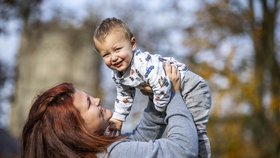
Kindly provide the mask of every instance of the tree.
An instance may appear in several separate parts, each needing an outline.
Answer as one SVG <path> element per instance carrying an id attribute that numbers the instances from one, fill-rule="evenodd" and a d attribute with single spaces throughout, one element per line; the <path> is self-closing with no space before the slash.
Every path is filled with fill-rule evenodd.
<path id="1" fill-rule="evenodd" d="M 44 0 L 23 0 L 25 1 L 19 0 L 1 0 L 0 3 L 0 34 L 3 33 L 7 33 L 7 29 L 6 28 L 7 22 L 8 22 L 15 19 L 20 20 L 22 20 L 24 26 L 31 22 L 34 22 L 39 20 L 40 10 L 40 8 L 39 8 L 43 1 Z"/>
<path id="2" fill-rule="evenodd" d="M 0 89 L 2 89 L 7 78 L 7 73 L 5 71 L 5 63 L 4 65 L 3 61 L 0 60 Z"/>
<path id="3" fill-rule="evenodd" d="M 11 71 L 10 73 L 8 64 L 1 59 L 0 60 L 0 120 L 1 118 L 0 128 L 4 128 L 5 126 L 5 124 L 2 120 L 6 118 L 4 114 L 5 105 L 4 104 L 10 99 L 10 95 L 6 93 L 5 92 L 6 89 L 3 88 L 7 85 L 7 82 L 11 80 L 12 76 Z"/>
<path id="4" fill-rule="evenodd" d="M 236 138 L 228 139 L 228 147 L 223 154 L 221 148 L 226 149 L 224 144 L 219 145 L 215 144 L 214 149 L 218 151 L 217 156 L 234 157 L 279 157 L 280 153 L 280 136 L 279 132 L 280 126 L 280 72 L 279 59 L 277 62 L 277 51 L 279 54 L 279 38 L 275 35 L 280 26 L 276 19 L 279 18 L 279 0 L 254 0 L 241 1 L 231 0 L 218 0 L 214 2 L 200 2 L 204 7 L 197 12 L 197 22 L 192 26 L 185 29 L 189 36 L 186 40 L 186 46 L 190 48 L 192 55 L 188 57 L 194 64 L 193 66 L 198 72 L 211 81 L 213 76 L 217 76 L 226 78 L 228 85 L 226 88 L 220 88 L 218 84 L 211 83 L 218 92 L 219 99 L 222 99 L 226 95 L 235 101 L 231 106 L 232 111 L 237 108 L 245 105 L 249 108 L 246 113 L 227 115 L 227 117 L 222 117 L 222 120 L 216 117 L 212 117 L 213 123 L 212 125 L 213 133 L 219 134 L 216 129 L 224 129 L 227 125 L 230 130 L 223 134 L 226 138 L 230 134 Z M 236 61 L 236 56 L 240 55 L 240 49 L 231 43 L 231 49 L 225 57 L 224 54 L 224 49 L 221 49 L 221 45 L 227 41 L 234 41 L 233 38 L 238 39 L 248 39 L 246 44 L 251 44 L 252 50 L 247 57 L 238 61 L 238 65 L 234 66 L 233 62 Z M 217 59 L 215 62 L 223 61 L 222 66 L 215 66 L 216 63 L 199 63 L 200 65 L 195 64 L 195 58 L 202 53 L 208 52 L 211 51 L 213 56 Z M 216 113 L 223 105 L 218 105 L 215 111 Z M 237 122 L 241 123 L 241 126 L 236 126 Z M 249 152 L 239 152 L 242 151 L 252 151 L 255 153 Z"/>

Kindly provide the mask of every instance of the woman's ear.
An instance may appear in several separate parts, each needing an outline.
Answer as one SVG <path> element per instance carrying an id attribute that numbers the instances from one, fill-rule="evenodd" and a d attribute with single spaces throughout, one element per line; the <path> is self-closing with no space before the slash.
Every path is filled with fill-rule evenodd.
<path id="1" fill-rule="evenodd" d="M 136 39 L 137 38 L 133 37 L 131 39 L 132 50 L 134 51 L 136 48 Z"/>

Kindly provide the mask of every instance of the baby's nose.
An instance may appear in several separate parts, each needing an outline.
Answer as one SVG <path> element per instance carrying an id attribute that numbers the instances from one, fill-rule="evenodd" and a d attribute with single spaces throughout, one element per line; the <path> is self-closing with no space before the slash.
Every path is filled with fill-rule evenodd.
<path id="1" fill-rule="evenodd" d="M 112 61 L 116 61 L 118 59 L 117 55 L 112 55 Z"/>

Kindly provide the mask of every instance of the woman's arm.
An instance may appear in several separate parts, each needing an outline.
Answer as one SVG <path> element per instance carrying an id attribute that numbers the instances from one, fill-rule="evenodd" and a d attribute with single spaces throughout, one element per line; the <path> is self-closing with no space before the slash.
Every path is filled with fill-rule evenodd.
<path id="1" fill-rule="evenodd" d="M 149 102 L 144 114 L 143 113 L 143 117 L 135 130 L 131 133 L 129 138 L 130 140 L 145 141 L 154 140 L 162 136 L 163 133 L 166 127 L 166 125 L 163 121 L 163 120 L 165 116 L 165 112 L 158 112 L 155 107 L 155 105 L 152 99 L 153 97 L 152 88 L 149 86 L 145 86 L 141 91 L 143 94 L 149 96 Z M 164 69 L 167 76 L 170 78 L 171 84 L 170 88 L 171 88 L 173 92 L 178 92 L 179 94 L 180 88 L 180 74 L 175 65 L 170 65 L 169 63 L 165 63 Z"/>
<path id="2" fill-rule="evenodd" d="M 137 126 L 133 132 L 128 135 L 128 139 L 132 141 L 146 141 L 153 140 L 157 139 L 161 137 L 166 127 L 166 123 L 164 122 L 166 114 L 165 112 L 161 112 L 157 111 L 154 107 L 154 104 L 152 98 L 149 97 L 149 101 L 147 107 L 144 112 L 140 121 L 140 122 Z"/>
<path id="3" fill-rule="evenodd" d="M 152 132 L 154 128 L 148 123 L 157 122 L 155 119 L 158 113 L 158 112 L 149 105 L 144 112 L 144 116 L 136 130 L 139 130 L 128 139 L 124 141 L 117 142 L 111 145 L 108 149 L 109 156 L 113 158 L 116 157 L 169 157 L 197 157 L 198 149 L 198 143 L 197 132 L 194 123 L 193 119 L 184 102 L 179 91 L 180 87 L 179 74 L 176 68 L 169 65 L 167 65 L 167 69 L 165 69 L 171 78 L 173 85 L 174 91 L 176 91 L 174 97 L 171 101 L 167 107 L 166 114 L 165 122 L 168 123 L 167 138 L 163 138 L 155 140 L 154 139 L 156 135 L 159 136 L 157 131 Z M 149 140 L 148 142 L 138 141 L 136 140 Z M 158 120 L 161 123 L 163 123 L 162 117 Z M 144 127 L 145 124 L 150 125 L 144 128 Z M 141 127 L 141 123 L 146 122 Z"/>
<path id="4" fill-rule="evenodd" d="M 127 157 L 128 158 L 132 157 L 136 158 L 141 157 L 158 157 L 167 158 L 174 157 L 178 158 L 183 157 L 197 157 L 198 149 L 198 142 L 197 133 L 192 116 L 186 107 L 180 94 L 176 93 L 174 97 L 170 103 L 167 107 L 167 112 L 166 110 L 167 115 L 165 120 L 168 124 L 167 138 L 163 138 L 155 140 L 151 140 L 147 142 L 136 141 L 130 139 L 114 143 L 108 148 L 108 152 L 111 158 L 118 158 L 122 157 L 123 158 Z M 149 135 L 142 130 L 142 135 Z M 147 113 L 146 111 L 143 113 Z"/>

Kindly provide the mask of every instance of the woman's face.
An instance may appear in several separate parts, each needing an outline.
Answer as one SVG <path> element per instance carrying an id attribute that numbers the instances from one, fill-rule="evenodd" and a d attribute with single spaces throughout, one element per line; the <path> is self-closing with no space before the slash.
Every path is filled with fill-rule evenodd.
<path id="1" fill-rule="evenodd" d="M 86 94 L 85 92 L 81 91 L 76 89 L 75 93 L 74 94 L 74 106 L 77 108 L 85 122 L 87 126 L 92 132 L 96 132 L 99 131 L 104 132 L 109 124 L 109 120 L 112 116 L 112 112 L 108 109 L 101 107 L 99 98 L 95 98 Z"/>

